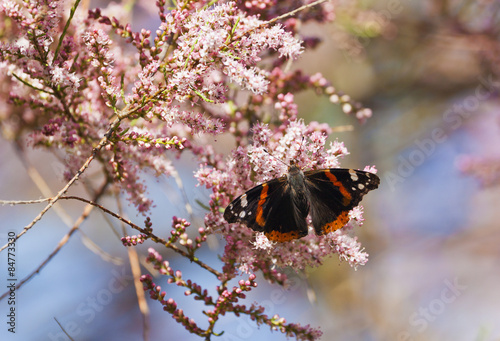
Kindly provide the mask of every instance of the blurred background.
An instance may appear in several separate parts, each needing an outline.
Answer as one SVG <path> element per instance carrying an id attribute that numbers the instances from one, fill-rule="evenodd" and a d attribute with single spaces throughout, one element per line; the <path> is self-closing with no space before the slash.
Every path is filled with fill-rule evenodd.
<path id="1" fill-rule="evenodd" d="M 246 300 L 266 305 L 269 314 L 279 314 L 289 321 L 321 327 L 325 340 L 500 340 L 500 235 L 499 222 L 500 126 L 499 1 L 419 1 L 382 0 L 336 2 L 336 21 L 328 26 L 307 24 L 301 29 L 304 35 L 320 36 L 323 41 L 316 50 L 306 51 L 294 66 L 310 74 L 321 72 L 336 87 L 373 110 L 373 116 L 362 126 L 354 117 L 346 115 L 326 98 L 307 92 L 296 96 L 301 117 L 308 121 L 326 122 L 333 126 L 352 126 L 352 130 L 332 134 L 331 139 L 343 140 L 351 154 L 341 164 L 346 167 L 362 168 L 366 165 L 377 165 L 382 186 L 364 198 L 365 224 L 354 232 L 370 255 L 369 263 L 356 271 L 333 256 L 319 268 L 307 270 L 307 274 L 289 273 L 293 284 L 287 291 L 261 282 Z M 18 320 L 16 336 L 7 332 L 5 322 L 0 329 L 0 340 L 68 340 L 55 319 L 77 340 L 137 340 L 142 338 L 142 320 L 138 307 L 126 250 L 109 226 L 108 218 L 95 211 L 56 256 L 30 281 L 17 292 Z M 16 147 L 1 137 L 0 142 L 0 199 L 24 200 L 44 197 L 30 176 L 30 165 L 34 166 L 53 191 L 62 187 L 61 166 L 58 160 L 39 150 L 28 152 L 25 161 Z M 24 278 L 45 260 L 69 229 L 55 211 L 51 212 L 17 243 L 18 279 Z M 152 214 L 158 234 L 167 234 L 172 215 L 184 216 L 186 212 L 184 196 L 173 179 L 151 177 L 144 177 L 156 206 Z M 251 320 L 227 314 L 215 331 L 226 330 L 219 340 L 286 340 L 285 336 L 264 326 L 258 328 Z M 187 332 L 156 304 L 148 300 L 151 313 L 151 340 L 200 340 Z M 208 192 L 196 187 L 192 173 L 196 166 L 187 156 L 176 162 L 187 197 L 193 208 L 192 226 L 201 226 L 204 212 L 195 202 L 208 200 Z M 38 214 L 43 205 L 0 207 L 0 240 L 4 245 L 8 231 L 18 232 Z M 197 320 L 202 318 L 200 306 L 179 289 L 155 280 L 185 308 L 186 314 Z M 173 267 L 184 271 L 185 275 L 211 287 L 216 283 L 196 267 L 167 253 Z M 153 30 L 158 25 L 150 19 L 156 11 L 151 4 L 135 5 L 134 22 Z M 212 247 L 200 251 L 208 263 L 217 268 L 223 243 L 216 238 L 211 240 Z M 64 210 L 71 217 L 80 216 L 83 204 L 63 201 Z M 1 278 L 5 278 L 6 252 L 0 254 Z M 143 218 L 125 206 L 132 221 L 141 223 Z M 4 321 L 8 306 L 5 299 L 0 302 L 0 310 Z M 136 248 L 141 258 L 150 244 Z M 83 188 L 75 188 L 72 193 L 85 194 Z M 7 286 L 2 279 L 2 294 Z"/>

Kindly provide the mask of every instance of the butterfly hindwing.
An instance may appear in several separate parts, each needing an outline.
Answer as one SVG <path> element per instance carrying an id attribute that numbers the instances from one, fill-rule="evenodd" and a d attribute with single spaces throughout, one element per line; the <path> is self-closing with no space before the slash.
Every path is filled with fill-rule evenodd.
<path id="1" fill-rule="evenodd" d="M 293 194 L 290 184 L 284 179 L 285 185 L 270 194 L 269 199 L 264 208 L 264 232 L 267 238 L 272 241 L 284 242 L 300 238 L 308 234 L 308 229 L 306 219 L 309 207 L 304 207 L 309 202 L 302 202 Z"/>
<path id="2" fill-rule="evenodd" d="M 348 212 L 358 205 L 366 193 L 378 187 L 380 180 L 377 175 L 367 172 L 350 169 L 340 169 L 335 168 L 322 170 L 305 172 L 305 183 L 309 193 L 310 209 L 310 213 L 316 234 L 320 235 L 334 231 L 344 226 L 349 220 Z"/>

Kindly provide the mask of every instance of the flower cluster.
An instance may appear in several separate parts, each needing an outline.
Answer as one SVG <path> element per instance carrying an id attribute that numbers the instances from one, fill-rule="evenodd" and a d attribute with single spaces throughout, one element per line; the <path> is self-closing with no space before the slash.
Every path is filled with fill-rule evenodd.
<path id="1" fill-rule="evenodd" d="M 86 32 L 83 37 L 83 41 L 87 45 L 91 62 L 91 66 L 99 70 L 100 74 L 97 79 L 102 91 L 101 95 L 107 99 L 106 105 L 111 107 L 116 105 L 120 92 L 120 88 L 116 82 L 116 78 L 113 73 L 114 58 L 109 48 L 111 42 L 107 34 L 101 29 L 94 29 Z"/>
<path id="2" fill-rule="evenodd" d="M 317 124 L 306 125 L 302 120 L 295 120 L 280 129 L 271 129 L 269 125 L 257 124 L 252 127 L 253 143 L 238 147 L 224 169 L 208 169 L 204 167 L 196 173 L 199 182 L 213 191 L 211 198 L 211 212 L 206 215 L 206 223 L 211 229 L 221 230 L 226 237 L 226 246 L 224 256 L 225 262 L 233 265 L 241 271 L 248 272 L 263 271 L 265 275 L 272 279 L 276 275 L 268 273 L 267 264 L 282 267 L 291 266 L 297 269 L 320 265 L 325 257 L 335 253 L 354 267 L 366 264 L 367 255 L 355 238 L 350 237 L 341 230 L 324 236 L 310 235 L 299 240 L 285 243 L 271 243 L 262 235 L 255 236 L 251 230 L 245 227 L 226 223 L 221 216 L 223 208 L 228 205 L 231 199 L 247 190 L 256 183 L 261 183 L 286 174 L 288 164 L 293 160 L 299 167 L 309 169 L 318 169 L 338 167 L 343 156 L 349 154 L 343 144 L 337 141 L 331 142 L 328 147 L 325 132 L 317 128 Z M 358 207 L 350 213 L 350 226 L 362 225 L 362 208 Z M 253 178 L 254 182 L 243 180 Z M 375 173 L 375 169 L 365 168 Z M 230 273 L 237 273 L 235 268 Z M 254 244 L 254 249 L 248 246 Z"/>
<path id="3" fill-rule="evenodd" d="M 217 80 L 212 77 L 220 71 L 233 82 L 256 93 L 266 92 L 269 81 L 265 77 L 266 73 L 256 67 L 248 67 L 259 61 L 261 52 L 270 48 L 287 57 L 295 58 L 302 52 L 300 44 L 291 34 L 278 25 L 265 29 L 261 28 L 262 22 L 254 17 L 243 17 L 233 2 L 221 4 L 210 9 L 203 10 L 188 14 L 188 10 L 177 10 L 172 12 L 171 20 L 166 20 L 160 30 L 167 32 L 175 32 L 180 35 L 178 39 L 178 47 L 171 56 L 169 66 L 166 72 L 174 75 L 168 79 L 167 86 L 177 89 L 177 99 L 181 101 L 194 94 L 192 89 L 201 89 L 199 92 L 216 101 L 220 96 L 216 90 L 213 97 L 207 94 L 209 89 L 204 79 L 209 79 L 209 84 L 218 84 Z M 224 90 L 224 86 L 219 89 Z"/>
<path id="4" fill-rule="evenodd" d="M 174 319 L 181 324 L 190 332 L 195 334 L 202 335 L 206 334 L 206 332 L 197 326 L 197 325 L 193 319 L 189 319 L 188 317 L 184 315 L 184 311 L 177 308 L 177 304 L 172 298 L 164 300 L 166 293 L 161 291 L 161 287 L 153 282 L 151 275 L 143 275 L 140 279 L 143 284 L 145 291 L 149 291 L 150 297 L 151 299 L 161 301 L 159 302 L 163 305 L 163 309 L 171 314 Z M 176 275 L 181 276 L 180 271 Z"/>
<path id="5" fill-rule="evenodd" d="M 143 149 L 147 150 L 153 148 L 158 148 L 165 149 L 176 148 L 180 150 L 184 149 L 183 143 L 185 143 L 187 139 L 185 138 L 180 139 L 176 136 L 169 138 L 165 137 L 155 138 L 147 129 L 143 128 L 132 127 L 128 132 L 123 134 L 121 138 L 122 141 L 129 141 L 134 144 Z"/>
<path id="6" fill-rule="evenodd" d="M 297 3 L 292 1 L 178 1 L 167 12 L 165 0 L 156 1 L 160 24 L 155 32 L 144 29 L 135 32 L 125 16 L 112 4 L 106 9 L 92 9 L 85 18 L 76 3 L 4 0 L 0 5 L 0 92 L 5 94 L 7 104 L 0 112 L 3 135 L 15 141 L 28 135 L 32 145 L 58 153 L 65 152 L 64 161 L 67 188 L 86 175 L 90 163 L 99 163 L 100 177 L 86 178 L 86 184 L 100 188 L 99 197 L 122 191 L 139 212 L 146 215 L 153 205 L 143 178 L 143 170 L 168 176 L 177 174 L 175 159 L 186 154 L 196 157 L 199 166 L 194 175 L 200 185 L 211 190 L 203 225 L 196 227 L 184 219 L 173 217 L 170 235 L 165 240 L 153 233 L 151 220 L 147 217 L 143 229 L 126 220 L 122 220 L 141 233 L 121 238 L 124 246 L 134 246 L 148 241 L 172 250 L 215 276 L 220 282 L 213 297 L 208 294 L 209 290 L 183 277 L 181 270 L 175 270 L 151 247 L 147 259 L 160 274 L 168 277 L 168 283 L 183 287 L 187 295 L 208 305 L 206 326 L 193 321 L 146 275 L 141 277 L 145 290 L 188 331 L 207 338 L 214 334 L 215 323 L 227 312 L 246 315 L 256 322 L 303 340 L 319 339 L 320 331 L 288 322 L 280 316 L 269 317 L 259 304 L 245 305 L 243 301 L 247 292 L 257 287 L 257 273 L 277 285 L 286 285 L 285 267 L 296 269 L 320 265 L 325 258 L 335 253 L 354 267 L 365 264 L 367 257 L 360 244 L 346 232 L 363 223 L 362 207 L 355 208 L 348 216 L 352 219 L 345 229 L 322 236 L 311 234 L 299 240 L 277 244 L 243 226 L 227 223 L 223 217 L 223 210 L 233 198 L 257 184 L 283 175 L 291 161 L 303 169 L 336 168 L 348 152 L 342 142 L 327 140 L 333 128 L 324 123 L 302 121 L 295 97 L 300 91 L 313 90 L 362 122 L 371 116 L 371 111 L 337 90 L 319 73 L 308 75 L 299 70 L 289 71 L 285 63 L 299 57 L 304 51 L 319 44 L 320 38 L 301 36 L 299 23 L 305 21 L 327 22 L 335 19 L 332 4 L 306 5 L 301 9 L 301 21 L 286 13 Z M 221 234 L 225 240 L 220 272 L 199 259 L 197 251 L 205 244 L 208 234 Z M 219 152 L 210 141 L 213 137 L 235 142 L 230 157 Z M 58 20 L 68 14 L 65 25 Z M 248 276 L 247 280 L 236 280 L 237 276 Z M 116 12 L 117 18 L 106 15 Z"/>
<path id="7" fill-rule="evenodd" d="M 135 235 L 123 237 L 122 236 L 121 240 L 124 246 L 134 246 L 138 244 L 143 244 L 148 237 L 147 235 L 143 234 L 138 234 L 140 235 Z"/>
<path id="8" fill-rule="evenodd" d="M 292 323 L 288 324 L 285 319 L 278 316 L 268 317 L 264 312 L 264 307 L 253 304 L 249 307 L 238 303 L 246 297 L 245 293 L 257 287 L 256 276 L 249 273 L 248 280 L 238 280 L 238 286 L 234 286 L 230 289 L 223 285 L 216 288 L 218 294 L 217 298 L 210 296 L 207 289 L 203 289 L 201 285 L 195 283 L 190 280 L 185 281 L 182 277 L 182 271 L 174 271 L 170 266 L 168 261 L 164 261 L 161 255 L 151 247 L 146 261 L 152 265 L 160 274 L 168 276 L 168 283 L 187 288 L 184 296 L 192 296 L 195 300 L 204 302 L 205 305 L 214 307 L 204 313 L 207 317 L 208 327 L 203 329 L 192 319 L 186 316 L 184 312 L 178 305 L 173 298 L 167 298 L 167 293 L 158 285 L 154 283 L 151 275 L 143 275 L 140 279 L 143 284 L 144 291 L 148 291 L 151 299 L 159 301 L 163 306 L 164 311 L 170 313 L 175 320 L 180 323 L 191 333 L 203 336 L 209 335 L 213 332 L 215 325 L 219 318 L 229 312 L 233 312 L 236 316 L 247 315 L 258 324 L 266 324 L 273 330 L 279 330 L 289 336 L 294 336 L 299 340 L 313 340 L 319 338 L 322 333 L 318 330 L 310 327 Z"/>
<path id="9" fill-rule="evenodd" d="M 201 247 L 202 243 L 206 241 L 207 234 L 203 227 L 198 228 L 199 236 L 194 239 L 194 241 L 190 238 L 186 232 L 186 230 L 191 224 L 184 219 L 178 218 L 174 216 L 173 218 L 171 235 L 167 243 L 173 244 L 177 242 L 181 245 L 185 247 L 190 255 L 194 255 L 195 251 Z"/>

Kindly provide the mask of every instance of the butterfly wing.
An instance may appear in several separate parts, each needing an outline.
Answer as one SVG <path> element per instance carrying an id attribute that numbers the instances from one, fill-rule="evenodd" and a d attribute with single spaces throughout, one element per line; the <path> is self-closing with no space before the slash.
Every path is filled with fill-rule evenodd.
<path id="1" fill-rule="evenodd" d="M 281 178 L 275 179 L 253 188 L 234 200 L 226 209 L 224 213 L 225 220 L 230 223 L 242 223 L 254 230 L 259 232 L 263 232 L 269 240 L 282 242 L 303 237 L 308 233 L 306 220 L 307 212 L 304 213 L 294 207 L 295 205 L 286 176 Z"/>
<path id="2" fill-rule="evenodd" d="M 309 193 L 310 207 L 310 213 L 313 225 L 317 235 L 325 234 L 336 230 L 344 226 L 349 220 L 348 212 L 358 205 L 366 193 L 378 187 L 380 180 L 378 176 L 372 173 L 350 169 L 340 169 L 335 168 L 323 170 L 305 172 L 306 179 L 305 183 Z"/>

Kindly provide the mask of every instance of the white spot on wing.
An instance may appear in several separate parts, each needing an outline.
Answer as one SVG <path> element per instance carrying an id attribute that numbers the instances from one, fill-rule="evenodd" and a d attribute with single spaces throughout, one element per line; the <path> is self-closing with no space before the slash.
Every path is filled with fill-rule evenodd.
<path id="1" fill-rule="evenodd" d="M 358 186 L 359 189 L 362 190 L 366 187 L 361 183 L 359 183 Z"/>
<path id="2" fill-rule="evenodd" d="M 245 207 L 248 205 L 247 196 L 246 194 L 243 194 L 240 199 L 241 206 L 244 208 Z"/>
<path id="3" fill-rule="evenodd" d="M 354 181 L 358 181 L 358 176 L 356 172 L 352 169 L 349 169 L 349 172 L 351 176 L 351 179 Z"/>
<path id="4" fill-rule="evenodd" d="M 239 215 L 240 218 L 244 218 L 246 214 L 245 211 L 241 211 Z"/>

